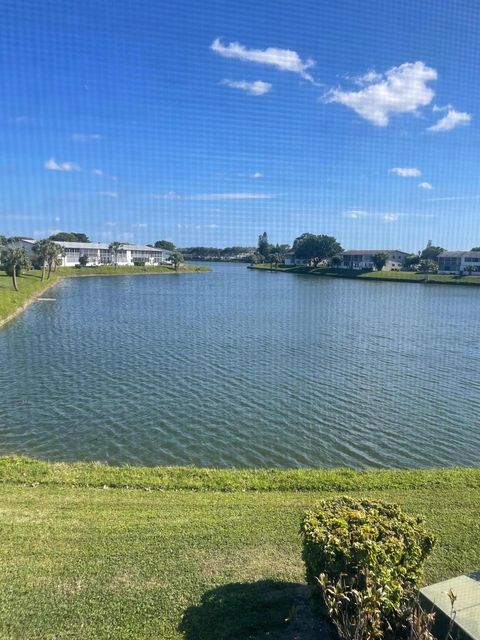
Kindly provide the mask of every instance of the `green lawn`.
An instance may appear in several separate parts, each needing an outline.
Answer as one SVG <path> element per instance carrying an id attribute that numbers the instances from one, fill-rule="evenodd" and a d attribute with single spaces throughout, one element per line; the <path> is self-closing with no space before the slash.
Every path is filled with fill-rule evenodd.
<path id="1" fill-rule="evenodd" d="M 98 275 L 124 275 L 143 274 L 147 273 L 152 274 L 159 274 L 192 273 L 202 271 L 210 271 L 209 267 L 184 264 L 176 271 L 170 266 L 165 265 L 155 266 L 118 266 L 117 268 L 107 265 L 95 267 L 83 267 L 79 268 L 65 267 L 60 267 L 57 272 L 63 277 L 93 276 Z"/>
<path id="2" fill-rule="evenodd" d="M 324 267 L 314 268 L 303 266 L 293 266 L 279 265 L 272 270 L 281 272 L 343 278 L 380 281 L 409 282 L 439 284 L 474 285 L 480 285 L 480 276 L 439 275 L 433 274 L 426 275 L 421 273 L 400 271 L 364 272 L 355 270 L 327 268 Z M 271 270 L 270 264 L 259 264 L 257 265 L 251 265 L 251 268 L 263 270 Z"/>
<path id="3" fill-rule="evenodd" d="M 41 271 L 32 271 L 18 277 L 18 284 L 19 292 L 14 291 L 11 277 L 7 276 L 5 272 L 0 269 L 0 322 L 12 314 L 24 305 L 33 297 L 39 294 L 57 280 L 57 276 L 53 273 L 50 281 L 41 282 Z"/>
<path id="4" fill-rule="evenodd" d="M 0 458 L 0 552 L 2 560 L 0 575 L 0 638 L 139 638 L 203 640 L 262 638 L 314 638 L 319 624 L 309 610 L 300 554 L 299 522 L 303 512 L 320 498 L 345 493 L 386 499 L 399 503 L 410 513 L 423 514 L 439 541 L 427 568 L 427 583 L 479 568 L 480 524 L 477 513 L 480 502 L 480 470 L 445 470 L 421 472 L 280 471 L 114 468 L 97 465 L 50 465 L 21 458 Z"/>

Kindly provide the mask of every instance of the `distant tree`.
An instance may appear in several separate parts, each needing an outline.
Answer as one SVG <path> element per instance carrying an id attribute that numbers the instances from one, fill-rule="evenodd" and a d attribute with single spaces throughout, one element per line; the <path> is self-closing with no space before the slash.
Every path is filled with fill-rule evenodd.
<path id="1" fill-rule="evenodd" d="M 266 260 L 268 256 L 272 251 L 272 245 L 268 241 L 268 237 L 266 232 L 262 233 L 258 239 L 257 252 Z"/>
<path id="2" fill-rule="evenodd" d="M 341 264 L 343 260 L 342 256 L 337 254 L 337 255 L 332 256 L 331 260 L 331 264 L 336 268 L 338 268 Z"/>
<path id="3" fill-rule="evenodd" d="M 84 254 L 79 257 L 79 264 L 83 267 L 87 266 L 89 259 L 88 255 Z"/>
<path id="4" fill-rule="evenodd" d="M 160 240 L 155 242 L 154 247 L 160 249 L 164 249 L 169 251 L 173 251 L 175 250 L 175 246 L 172 242 L 165 240 Z"/>
<path id="5" fill-rule="evenodd" d="M 178 271 L 180 264 L 184 262 L 184 258 L 181 252 L 177 250 L 176 250 L 172 252 L 170 256 L 170 260 L 172 261 L 175 271 Z"/>
<path id="6" fill-rule="evenodd" d="M 423 260 L 431 260 L 438 261 L 438 255 L 446 250 L 439 246 L 432 245 L 431 241 L 428 241 L 427 245 L 421 253 L 420 258 Z"/>
<path id="7" fill-rule="evenodd" d="M 61 263 L 62 258 L 65 254 L 64 248 L 52 241 L 48 245 L 47 255 L 48 271 L 47 279 L 50 279 L 51 272 L 56 270 L 57 266 Z"/>
<path id="8" fill-rule="evenodd" d="M 54 243 L 47 239 L 43 239 L 38 241 L 33 245 L 32 249 L 38 259 L 41 266 L 42 272 L 41 280 L 44 281 L 45 277 L 46 268 L 48 263 L 48 260 L 50 245 Z"/>
<path id="9" fill-rule="evenodd" d="M 404 269 L 408 270 L 412 270 L 419 265 L 420 261 L 420 255 L 416 254 L 411 254 L 407 256 L 406 256 L 403 263 Z"/>
<path id="10" fill-rule="evenodd" d="M 464 272 L 465 272 L 469 275 L 471 275 L 479 268 L 473 265 L 467 265 L 469 266 L 465 267 Z"/>
<path id="11" fill-rule="evenodd" d="M 3 235 L 0 235 L 0 247 L 6 246 L 7 244 L 7 237 Z"/>
<path id="12" fill-rule="evenodd" d="M 470 250 L 473 251 L 480 251 L 480 247 L 474 247 Z"/>
<path id="13" fill-rule="evenodd" d="M 273 267 L 277 267 L 279 263 L 283 261 L 284 257 L 284 256 L 281 252 L 277 251 L 274 251 L 268 255 L 268 260 L 270 263 L 270 268 L 273 269 Z"/>
<path id="14" fill-rule="evenodd" d="M 438 266 L 436 261 L 432 259 L 421 259 L 418 266 L 418 270 L 423 273 L 427 274 L 430 273 L 434 273 L 438 270 Z"/>
<path id="15" fill-rule="evenodd" d="M 28 255 L 24 248 L 16 247 L 9 247 L 2 255 L 2 264 L 7 274 L 12 277 L 13 286 L 15 291 L 19 292 L 17 278 L 24 269 L 30 268 L 31 263 Z"/>
<path id="16" fill-rule="evenodd" d="M 49 237 L 50 240 L 64 242 L 78 242 L 91 243 L 87 235 L 83 233 L 73 232 L 59 232 Z"/>
<path id="17" fill-rule="evenodd" d="M 302 259 L 306 259 L 316 267 L 321 261 L 339 254 L 344 250 L 334 237 L 325 235 L 303 234 L 294 241 L 293 249 L 295 253 L 295 258 Z"/>
<path id="18" fill-rule="evenodd" d="M 118 255 L 123 245 L 121 242 L 115 241 L 111 243 L 110 242 L 109 249 L 114 255 L 114 259 L 115 269 L 117 269 L 118 263 Z"/>
<path id="19" fill-rule="evenodd" d="M 382 271 L 386 263 L 389 258 L 389 254 L 385 252 L 380 252 L 378 253 L 377 253 L 372 256 L 372 260 L 374 264 L 377 271 Z"/>

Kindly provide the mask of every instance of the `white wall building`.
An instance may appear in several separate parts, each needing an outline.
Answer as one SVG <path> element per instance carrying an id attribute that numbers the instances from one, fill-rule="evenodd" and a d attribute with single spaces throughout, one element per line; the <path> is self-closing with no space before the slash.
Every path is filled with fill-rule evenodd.
<path id="1" fill-rule="evenodd" d="M 340 268 L 358 270 L 374 269 L 375 267 L 373 260 L 373 256 L 380 253 L 385 253 L 389 256 L 383 269 L 386 271 L 400 270 L 403 266 L 404 260 L 408 253 L 398 250 L 389 250 L 383 249 L 367 250 L 352 250 L 344 251 L 342 255 L 342 262 L 339 266 Z"/>
<path id="2" fill-rule="evenodd" d="M 480 274 L 480 251 L 444 251 L 438 255 L 438 273 L 443 274 L 461 274 L 465 273 Z"/>
<path id="3" fill-rule="evenodd" d="M 90 243 L 55 241 L 56 244 L 62 247 L 64 251 L 61 266 L 73 267 L 80 263 L 80 257 L 84 256 L 88 257 L 88 261 L 87 266 L 94 266 L 112 264 L 116 263 L 120 266 L 130 266 L 140 263 L 148 265 L 156 265 L 169 263 L 171 252 L 164 249 L 158 249 L 144 245 L 128 244 L 122 244 L 116 256 L 114 252 L 110 250 L 108 243 Z M 34 240 L 26 239 L 21 239 L 16 244 L 24 248 L 29 254 L 33 253 Z"/>

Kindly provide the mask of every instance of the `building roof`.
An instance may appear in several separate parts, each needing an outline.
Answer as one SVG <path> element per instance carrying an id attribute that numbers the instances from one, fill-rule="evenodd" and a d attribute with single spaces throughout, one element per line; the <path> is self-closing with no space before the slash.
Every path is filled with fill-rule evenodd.
<path id="1" fill-rule="evenodd" d="M 444 251 L 438 255 L 438 258 L 456 258 L 467 257 L 478 258 L 480 261 L 480 251 Z"/>
<path id="2" fill-rule="evenodd" d="M 410 255 L 403 251 L 396 249 L 356 249 L 354 250 L 348 250 L 343 252 L 343 255 L 347 256 L 352 255 L 358 255 L 371 256 L 375 255 L 379 253 L 384 253 L 384 252 L 389 254 L 393 253 L 397 253 L 405 255 Z"/>
<path id="3" fill-rule="evenodd" d="M 92 242 L 88 243 L 82 242 L 54 241 L 64 248 L 76 249 L 80 250 L 89 249 L 99 250 L 97 249 L 105 250 L 109 250 L 109 243 L 102 243 Z M 121 244 L 121 250 L 147 251 L 155 253 L 163 253 L 161 252 L 172 253 L 162 249 L 150 247 L 146 245 L 128 244 Z"/>

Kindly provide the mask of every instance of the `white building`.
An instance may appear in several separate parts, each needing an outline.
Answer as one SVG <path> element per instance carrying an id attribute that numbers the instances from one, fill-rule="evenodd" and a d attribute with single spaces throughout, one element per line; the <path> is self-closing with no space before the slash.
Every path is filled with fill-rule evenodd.
<path id="1" fill-rule="evenodd" d="M 158 249 L 144 245 L 128 244 L 122 244 L 116 255 L 109 247 L 109 243 L 92 243 L 75 242 L 53 241 L 63 249 L 64 255 L 62 258 L 61 266 L 73 267 L 80 264 L 80 257 L 84 256 L 88 258 L 87 266 L 94 266 L 112 264 L 117 264 L 120 266 L 131 266 L 135 264 L 157 265 L 162 264 L 169 263 L 171 252 L 164 249 Z M 29 254 L 33 253 L 34 240 L 26 239 L 21 239 L 16 244 L 24 248 Z"/>
<path id="2" fill-rule="evenodd" d="M 438 255 L 438 274 L 463 274 L 465 273 L 480 274 L 480 251 L 444 251 Z"/>
<path id="3" fill-rule="evenodd" d="M 383 249 L 367 250 L 352 250 L 344 251 L 342 255 L 342 262 L 339 266 L 339 268 L 358 270 L 374 269 L 375 267 L 373 260 L 373 256 L 380 253 L 385 253 L 389 255 L 383 270 L 390 271 L 400 270 L 403 266 L 404 260 L 409 253 L 398 250 L 389 250 Z"/>

